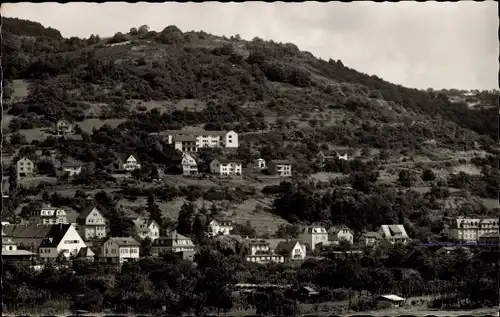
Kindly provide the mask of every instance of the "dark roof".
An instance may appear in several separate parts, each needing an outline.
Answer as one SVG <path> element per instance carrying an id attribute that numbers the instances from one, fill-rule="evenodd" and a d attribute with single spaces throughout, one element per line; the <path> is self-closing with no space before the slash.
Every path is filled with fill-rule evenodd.
<path id="1" fill-rule="evenodd" d="M 277 253 L 278 252 L 282 251 L 286 251 L 287 253 L 291 253 L 296 245 L 299 241 L 297 240 L 291 240 L 293 241 L 284 242 L 280 242 L 276 248 Z"/>
<path id="2" fill-rule="evenodd" d="M 126 163 L 126 160 L 131 156 L 133 156 L 136 160 L 138 164 L 139 162 L 139 156 L 137 154 L 133 153 L 125 154 L 126 153 L 122 153 L 118 154 L 118 157 L 117 157 L 121 164 Z"/>
<path id="3" fill-rule="evenodd" d="M 229 131 L 214 131 L 196 130 L 171 130 L 167 131 L 167 134 L 176 135 L 215 135 L 220 136 L 224 135 Z"/>
<path id="4" fill-rule="evenodd" d="M 362 237 L 369 238 L 383 239 L 382 238 L 382 236 L 377 232 L 367 232 L 363 234 Z"/>
<path id="5" fill-rule="evenodd" d="M 72 133 L 73 134 L 66 134 L 63 136 L 64 140 L 73 141 L 82 141 L 83 139 L 83 137 L 81 135 Z"/>
<path id="6" fill-rule="evenodd" d="M 95 253 L 88 247 L 82 247 L 79 251 L 77 255 L 77 258 L 94 257 L 95 255 Z"/>
<path id="7" fill-rule="evenodd" d="M 348 230 L 352 232 L 352 230 L 348 227 L 342 224 L 340 225 L 333 226 L 328 229 L 328 233 L 335 234 L 336 234 L 341 230 Z"/>
<path id="8" fill-rule="evenodd" d="M 196 142 L 197 140 L 198 139 L 194 136 L 186 135 L 175 135 L 173 138 L 173 142 L 184 142 L 182 141 L 191 142 Z"/>
<path id="9" fill-rule="evenodd" d="M 91 205 L 83 210 L 78 216 L 77 218 L 77 222 L 80 224 L 82 224 L 84 223 L 86 219 L 94 209 L 95 208 L 102 216 L 102 214 L 99 210 L 95 205 Z"/>
<path id="10" fill-rule="evenodd" d="M 220 225 L 227 226 L 232 226 L 233 224 L 234 223 L 230 220 L 224 219 L 212 219 L 215 221 Z"/>
<path id="11" fill-rule="evenodd" d="M 291 161 L 287 160 L 273 160 L 268 163 L 272 164 L 270 163 L 279 164 L 292 164 Z"/>
<path id="12" fill-rule="evenodd" d="M 242 162 L 242 161 L 235 159 L 216 158 L 215 161 L 216 159 L 219 163 L 224 164 L 231 164 L 229 163 L 241 164 Z"/>
<path id="13" fill-rule="evenodd" d="M 32 224 L 28 225 L 7 225 L 3 227 L 3 230 L 7 236 L 11 237 L 14 239 L 39 239 L 41 240 L 48 239 L 47 242 L 43 241 L 42 240 L 42 244 L 45 242 L 45 245 L 50 246 L 54 245 L 54 246 L 58 245 L 61 240 L 67 232 L 71 225 L 69 224 L 40 225 Z"/>
<path id="14" fill-rule="evenodd" d="M 106 241 L 111 241 L 115 242 L 118 246 L 140 246 L 141 244 L 133 238 L 131 237 L 111 237 Z"/>

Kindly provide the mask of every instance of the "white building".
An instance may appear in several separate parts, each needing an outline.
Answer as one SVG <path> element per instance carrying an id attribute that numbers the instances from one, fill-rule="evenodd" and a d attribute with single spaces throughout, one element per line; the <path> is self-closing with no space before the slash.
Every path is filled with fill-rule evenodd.
<path id="1" fill-rule="evenodd" d="M 58 120 L 56 124 L 56 135 L 61 136 L 65 134 L 73 132 L 73 126 L 69 121 L 65 120 Z"/>
<path id="2" fill-rule="evenodd" d="M 304 260 L 306 257 L 306 246 L 298 241 L 296 240 L 292 240 L 294 241 L 280 242 L 276 248 L 275 253 L 283 255 L 289 260 L 291 261 L 298 260 Z"/>
<path id="3" fill-rule="evenodd" d="M 62 164 L 62 173 L 65 174 L 66 174 L 71 177 L 74 176 L 79 175 L 82 171 L 82 167 L 81 163 L 75 162 L 66 162 Z"/>
<path id="4" fill-rule="evenodd" d="M 177 130 L 171 130 L 163 134 L 166 135 L 168 144 L 174 144 L 174 138 L 180 136 L 188 136 L 196 138 L 196 148 L 213 147 L 238 148 L 239 144 L 238 139 L 238 134 L 233 131 L 199 131 Z"/>
<path id="5" fill-rule="evenodd" d="M 229 235 L 231 231 L 232 231 L 234 227 L 232 221 L 230 220 L 221 220 L 213 219 L 209 224 L 209 228 L 212 236 L 215 236 L 220 234 L 225 235 Z"/>
<path id="6" fill-rule="evenodd" d="M 177 253 L 182 253 L 184 259 L 190 259 L 194 256 L 195 250 L 195 246 L 191 239 L 182 235 L 181 235 L 176 232 L 172 232 L 172 233 L 164 237 L 160 237 L 153 242 L 151 249 L 151 256 L 157 256 L 162 253 L 171 251 Z"/>
<path id="7" fill-rule="evenodd" d="M 33 162 L 29 159 L 25 157 L 23 157 L 16 162 L 16 166 L 17 178 L 20 179 L 26 177 L 32 177 L 34 176 L 34 172 L 35 166 Z"/>
<path id="8" fill-rule="evenodd" d="M 312 227 L 307 227 L 303 229 L 298 238 L 301 243 L 310 246 L 311 250 L 315 250 L 318 245 L 329 245 L 328 237 L 328 233 L 324 227 L 316 226 L 310 226 Z"/>
<path id="9" fill-rule="evenodd" d="M 396 225 L 382 225 L 379 230 L 379 234 L 385 239 L 392 244 L 406 244 L 410 242 L 411 240 L 406 232 L 404 226 L 399 224 L 394 224 Z"/>
<path id="10" fill-rule="evenodd" d="M 95 239 L 101 239 L 107 236 L 107 223 L 105 218 L 99 210 L 96 207 L 92 206 L 81 212 L 77 218 L 77 229 L 80 235 L 84 240 Z"/>
<path id="11" fill-rule="evenodd" d="M 130 237 L 110 237 L 102 244 L 100 252 L 100 260 L 103 261 L 113 263 L 122 263 L 132 261 L 139 259 L 139 255 L 140 243 L 134 239 Z"/>
<path id="12" fill-rule="evenodd" d="M 35 214 L 30 217 L 29 222 L 32 224 L 50 225 L 51 224 L 67 224 L 68 222 L 67 215 L 65 210 L 47 205 L 42 205 L 41 209 L 35 212 Z"/>
<path id="13" fill-rule="evenodd" d="M 196 161 L 193 156 L 187 153 L 183 153 L 182 161 L 181 163 L 183 171 L 183 175 L 185 176 L 196 175 L 198 174 L 198 166 Z"/>
<path id="14" fill-rule="evenodd" d="M 271 250 L 269 242 L 265 240 L 251 240 L 247 239 L 243 242 L 247 243 L 248 247 L 249 254 L 245 257 L 248 262 L 259 263 L 265 263 L 274 262 L 281 263 L 285 262 L 285 256 L 278 254 L 276 254 Z"/>
<path id="15" fill-rule="evenodd" d="M 141 239 L 145 239 L 148 237 L 153 241 L 159 237 L 160 228 L 158 224 L 154 220 L 142 217 L 138 217 L 132 220 L 134 224 L 137 234 Z"/>
<path id="16" fill-rule="evenodd" d="M 478 242 L 483 235 L 491 233 L 499 233 L 499 218 L 478 218 L 458 217 L 454 219 L 451 225 L 448 229 L 449 238 L 457 241 L 470 242 Z"/>
<path id="17" fill-rule="evenodd" d="M 260 158 L 259 158 L 255 160 L 255 164 L 256 168 L 260 169 L 261 170 L 266 168 L 266 161 L 264 159 Z"/>
<path id="18" fill-rule="evenodd" d="M 351 229 L 344 225 L 340 225 L 338 226 L 333 226 L 328 229 L 328 233 L 329 241 L 334 243 L 338 243 L 343 240 L 348 242 L 353 245 L 354 239 L 354 235 Z"/>
<path id="19" fill-rule="evenodd" d="M 211 173 L 216 174 L 220 176 L 230 176 L 234 175 L 237 176 L 241 176 L 242 174 L 242 163 L 238 160 L 234 160 L 226 159 L 218 158 L 220 159 L 215 159 L 210 163 L 210 167 Z"/>
<path id="20" fill-rule="evenodd" d="M 127 171 L 131 171 L 142 168 L 140 163 L 139 163 L 138 159 L 139 158 L 134 155 L 130 154 L 132 155 L 119 155 L 118 160 L 118 164 L 119 170 Z"/>
<path id="21" fill-rule="evenodd" d="M 71 225 L 67 224 L 65 225 L 52 225 L 52 229 L 48 236 L 42 241 L 39 247 L 39 254 L 40 258 L 56 258 L 62 253 L 65 257 L 76 256 L 81 248 L 87 247 L 85 243 L 74 227 Z"/>

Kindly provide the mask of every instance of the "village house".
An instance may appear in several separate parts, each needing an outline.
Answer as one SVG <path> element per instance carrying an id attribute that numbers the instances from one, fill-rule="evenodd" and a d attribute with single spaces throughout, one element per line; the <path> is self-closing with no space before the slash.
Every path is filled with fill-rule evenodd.
<path id="1" fill-rule="evenodd" d="M 321 168 L 323 168 L 327 162 L 336 160 L 337 159 L 344 160 L 348 160 L 349 156 L 347 152 L 339 152 L 335 150 L 328 150 L 324 151 L 321 151 L 317 154 L 316 159 L 316 161 Z"/>
<path id="2" fill-rule="evenodd" d="M 219 159 L 215 159 L 210 163 L 210 167 L 211 173 L 216 174 L 222 177 L 226 176 L 230 176 L 234 175 L 239 176 L 242 174 L 242 165 L 241 161 L 237 160 L 226 159 L 218 158 Z"/>
<path id="3" fill-rule="evenodd" d="M 378 308 L 382 308 L 393 307 L 391 308 L 398 307 L 403 307 L 405 302 L 405 299 L 396 295 L 381 295 L 377 297 L 377 306 Z"/>
<path id="4" fill-rule="evenodd" d="M 304 260 L 306 257 L 306 246 L 302 244 L 297 240 L 294 240 L 290 241 L 280 242 L 277 246 L 274 253 L 279 254 L 285 256 L 286 259 L 290 261 L 300 260 Z"/>
<path id="5" fill-rule="evenodd" d="M 158 256 L 162 253 L 167 252 L 181 253 L 183 258 L 186 259 L 193 260 L 195 252 L 195 246 L 191 239 L 182 235 L 181 235 L 174 231 L 166 236 L 160 237 L 154 241 L 151 247 L 151 256 Z"/>
<path id="6" fill-rule="evenodd" d="M 23 157 L 17 161 L 16 164 L 17 179 L 19 179 L 27 177 L 33 177 L 34 175 L 35 164 L 29 159 L 25 157 Z"/>
<path id="7" fill-rule="evenodd" d="M 478 218 L 458 217 L 453 220 L 451 225 L 448 229 L 449 238 L 452 240 L 466 242 L 478 242 L 480 239 L 480 237 L 488 233 L 499 233 L 499 218 Z"/>
<path id="8" fill-rule="evenodd" d="M 67 214 L 65 210 L 47 205 L 44 204 L 38 211 L 29 218 L 29 222 L 32 224 L 40 224 L 44 225 L 57 224 L 68 224 Z"/>
<path id="9" fill-rule="evenodd" d="M 217 219 L 213 219 L 209 224 L 209 229 L 212 236 L 215 236 L 220 234 L 225 235 L 230 235 L 230 234 L 234 227 L 232 221 L 230 220 Z"/>
<path id="10" fill-rule="evenodd" d="M 479 237 L 479 243 L 490 244 L 494 244 L 498 245 L 500 242 L 500 233 L 498 232 L 489 232 L 484 234 Z"/>
<path id="11" fill-rule="evenodd" d="M 266 161 L 264 159 L 260 158 L 259 158 L 255 160 L 255 167 L 260 170 L 262 170 L 266 168 Z"/>
<path id="12" fill-rule="evenodd" d="M 349 244 L 353 244 L 354 240 L 354 235 L 351 229 L 344 225 L 340 225 L 338 226 L 333 226 L 328 229 L 328 238 L 330 242 L 337 244 L 339 244 L 342 240 L 351 243 Z"/>
<path id="13" fill-rule="evenodd" d="M 70 133 L 73 132 L 73 126 L 69 121 L 65 120 L 60 120 L 56 122 L 55 134 L 59 136 L 62 136 L 66 134 L 66 133 Z"/>
<path id="14" fill-rule="evenodd" d="M 268 166 L 268 170 L 271 175 L 283 177 L 288 177 L 292 175 L 292 165 L 290 161 L 286 160 L 273 160 L 269 162 Z"/>
<path id="15" fill-rule="evenodd" d="M 268 241 L 264 240 L 245 239 L 244 242 L 248 245 L 249 253 L 246 257 L 247 262 L 260 263 L 267 263 L 271 262 L 284 263 L 285 259 L 284 255 L 276 254 L 271 250 L 270 245 Z"/>
<path id="16" fill-rule="evenodd" d="M 361 243 L 362 244 L 366 246 L 371 247 L 378 245 L 381 240 L 383 239 L 381 235 L 377 232 L 367 232 L 362 234 L 359 240 Z"/>
<path id="17" fill-rule="evenodd" d="M 18 249 L 16 244 L 11 237 L 7 236 L 2 227 L 2 252 L 1 257 L 2 255 L 2 261 L 15 261 L 24 262 L 30 264 L 36 254 L 36 253 L 26 250 L 22 250 Z"/>
<path id="18" fill-rule="evenodd" d="M 139 258 L 140 243 L 131 237 L 109 237 L 101 246 L 100 250 L 99 261 L 103 262 L 121 264 L 127 262 L 138 260 Z"/>
<path id="19" fill-rule="evenodd" d="M 184 152 L 193 153 L 198 151 L 197 140 L 198 139 L 194 136 L 186 135 L 174 135 L 172 139 L 172 143 L 173 143 L 175 149 L 180 151 L 184 153 Z"/>
<path id="20" fill-rule="evenodd" d="M 106 220 L 100 211 L 94 206 L 88 207 L 79 214 L 77 218 L 77 228 L 80 235 L 85 241 L 93 239 L 101 239 L 107 236 L 107 227 Z"/>
<path id="21" fill-rule="evenodd" d="M 141 239 L 145 239 L 148 237 L 152 240 L 159 238 L 160 234 L 160 228 L 156 221 L 153 220 L 145 217 L 136 217 L 131 219 L 131 220 L 134 225 L 137 234 Z"/>
<path id="22" fill-rule="evenodd" d="M 32 224 L 26 225 L 8 225 L 3 228 L 5 234 L 9 237 L 20 247 L 26 248 L 33 252 L 38 252 L 40 258 L 57 258 L 61 253 L 66 257 L 75 256 L 81 248 L 86 246 L 83 240 L 73 226 L 69 224 L 64 224 L 43 225 Z"/>
<path id="23" fill-rule="evenodd" d="M 204 131 L 206 130 L 199 131 L 177 130 L 170 130 L 163 134 L 167 136 L 167 144 L 174 144 L 174 138 L 180 136 L 188 136 L 196 138 L 196 148 L 213 147 L 238 148 L 238 134 L 233 131 Z"/>
<path id="24" fill-rule="evenodd" d="M 393 225 L 382 225 L 379 230 L 379 234 L 385 239 L 392 244 L 406 244 L 410 242 L 411 240 L 407 234 L 405 229 L 403 225 L 397 224 Z"/>
<path id="25" fill-rule="evenodd" d="M 198 173 L 198 166 L 196 161 L 192 155 L 185 153 L 183 153 L 182 161 L 181 163 L 183 171 L 183 175 L 186 176 L 197 175 Z"/>
<path id="26" fill-rule="evenodd" d="M 303 229 L 298 238 L 301 243 L 307 245 L 312 251 L 316 249 L 318 245 L 329 245 L 328 237 L 328 233 L 324 227 L 316 226 L 310 226 L 312 227 L 307 227 Z"/>
<path id="27" fill-rule="evenodd" d="M 141 167 L 141 165 L 138 160 L 138 156 L 131 154 L 127 155 L 123 155 L 123 154 L 118 156 L 117 161 L 118 159 L 118 168 L 119 170 L 131 172 L 131 171 L 142 168 Z"/>
<path id="28" fill-rule="evenodd" d="M 66 174 L 71 177 L 74 176 L 79 175 L 82 171 L 82 164 L 78 162 L 70 161 L 72 162 L 63 162 L 62 167 L 61 165 L 61 170 L 63 174 Z"/>

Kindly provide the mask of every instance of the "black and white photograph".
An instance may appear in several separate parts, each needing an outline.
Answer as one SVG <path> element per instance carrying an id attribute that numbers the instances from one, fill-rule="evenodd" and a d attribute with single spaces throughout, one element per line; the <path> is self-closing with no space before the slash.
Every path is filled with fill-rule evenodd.
<path id="1" fill-rule="evenodd" d="M 197 317 L 500 316 L 500 264 L 499 19 L 497 1 L 421 2 L 257 2 L 146 2 L 2 3 L 1 8 L 1 139 L 2 317 Z"/>

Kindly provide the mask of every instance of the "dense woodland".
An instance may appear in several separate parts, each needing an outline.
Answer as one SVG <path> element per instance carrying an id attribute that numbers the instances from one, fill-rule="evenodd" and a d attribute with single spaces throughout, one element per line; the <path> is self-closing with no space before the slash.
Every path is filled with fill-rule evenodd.
<path id="1" fill-rule="evenodd" d="M 442 199 L 467 195 L 497 199 L 500 180 L 496 142 L 498 135 L 498 92 L 479 92 L 480 106 L 472 110 L 464 103 L 451 103 L 447 96 L 458 92 L 409 89 L 348 68 L 339 60 L 321 60 L 289 43 L 285 44 L 260 40 L 244 41 L 237 36 L 220 38 L 203 32 L 183 32 L 173 25 L 157 33 L 142 25 L 104 40 L 95 34 L 86 39 L 63 38 L 58 31 L 30 21 L 3 18 L 4 111 L 14 117 L 4 131 L 13 134 L 3 137 L 3 151 L 34 158 L 36 149 L 43 153 L 36 167 L 46 175 L 54 175 L 54 166 L 47 159 L 50 150 L 57 150 L 59 160 L 70 157 L 92 165 L 79 176 L 59 183 L 103 188 L 117 185 L 109 170 L 118 152 L 137 152 L 144 166 L 132 175 L 136 182 L 150 182 L 158 176 L 156 166 L 161 165 L 166 173 L 180 174 L 181 154 L 148 133 L 200 124 L 210 130 L 232 129 L 241 134 L 241 147 L 228 155 L 250 164 L 258 152 L 263 159 L 292 159 L 295 173 L 300 177 L 320 170 L 347 174 L 344 178 L 324 182 L 293 179 L 258 191 L 248 187 L 208 189 L 195 186 L 146 188 L 134 185 L 124 185 L 112 195 L 100 192 L 93 197 L 112 225 L 111 232 L 114 236 L 127 235 L 131 229 L 115 201 L 148 197 L 146 212 L 165 229 L 173 229 L 194 239 L 201 247 L 196 259 L 197 267 L 168 253 L 159 259 L 145 258 L 120 270 L 103 265 L 75 262 L 63 269 L 50 266 L 38 273 L 16 264 L 4 264 L 4 305 L 13 310 L 29 306 L 120 311 L 129 307 L 138 312 L 157 310 L 165 305 L 171 314 L 256 307 L 258 313 L 292 316 L 299 311 L 293 293 L 278 291 L 256 294 L 252 297 L 237 296 L 231 293 L 233 284 L 266 282 L 298 286 L 309 285 L 321 290 L 321 301 L 349 300 L 350 308 L 359 311 L 374 308 L 373 295 L 384 293 L 397 293 L 403 296 L 437 295 L 433 307 L 473 307 L 496 304 L 498 300 L 496 250 L 476 248 L 472 258 L 461 252 L 455 255 L 437 256 L 434 248 L 385 246 L 361 256 L 335 255 L 328 250 L 322 250 L 323 260 L 309 260 L 298 267 L 283 265 L 257 265 L 245 263 L 243 246 L 232 247 L 227 241 L 207 238 L 204 230 L 208 218 L 217 214 L 221 201 L 238 202 L 257 194 L 272 197 L 274 201 L 269 211 L 291 223 L 275 232 L 276 237 L 295 237 L 300 224 L 319 223 L 325 225 L 344 223 L 355 231 L 356 237 L 385 223 L 402 223 L 416 242 L 443 240 L 444 224 L 448 218 L 458 215 L 497 216 L 499 212 L 470 204 L 455 210 L 443 210 Z M 480 147 L 490 153 L 486 158 L 475 157 L 470 162 L 481 169 L 481 175 L 459 173 L 444 180 L 436 176 L 428 167 L 422 166 L 423 173 L 400 171 L 397 186 L 378 184 L 379 171 L 392 152 L 432 151 L 432 147 L 424 144 L 429 138 L 437 141 L 434 146 L 454 150 L 470 150 Z M 53 125 L 56 120 L 64 118 L 76 122 L 88 118 L 89 103 L 104 103 L 108 107 L 96 116 L 102 119 L 122 118 L 127 120 L 115 128 L 105 125 L 89 133 L 78 131 L 84 139 L 80 144 L 65 143 L 51 137 L 29 144 L 19 130 Z M 15 222 L 38 207 L 30 201 L 17 216 L 13 211 L 30 196 L 40 195 L 54 206 L 69 206 L 80 212 L 88 202 L 86 193 L 78 192 L 73 198 L 57 195 L 57 186 L 42 183 L 36 188 L 16 188 L 15 174 L 12 166 L 5 174 L 10 176 L 12 196 L 2 209 L 2 218 Z M 326 143 L 362 148 L 381 149 L 380 155 L 373 157 L 363 150 L 362 158 L 349 161 L 334 160 L 321 168 L 313 159 Z M 163 102 L 163 100 L 194 99 L 206 107 L 166 111 L 130 108 L 131 100 Z M 171 201 L 179 196 L 188 199 L 177 219 L 163 217 L 156 203 Z M 30 80 L 29 95 L 22 101 L 12 100 L 9 84 L 18 79 Z M 313 112 L 331 109 L 347 115 L 333 126 L 312 117 Z M 220 150 L 204 150 L 199 153 L 200 170 L 205 170 Z M 256 236 L 251 224 L 240 224 L 237 229 L 241 235 Z M 422 194 L 410 189 L 415 183 L 431 187 L 430 192 Z M 200 198 L 212 203 L 199 210 L 191 203 Z M 309 125 L 299 128 L 291 115 L 298 116 Z M 280 114 L 272 124 L 267 119 L 270 115 Z M 141 50 L 131 51 L 131 46 L 142 46 Z M 459 193 L 451 193 L 449 188 L 459 189 Z"/>

